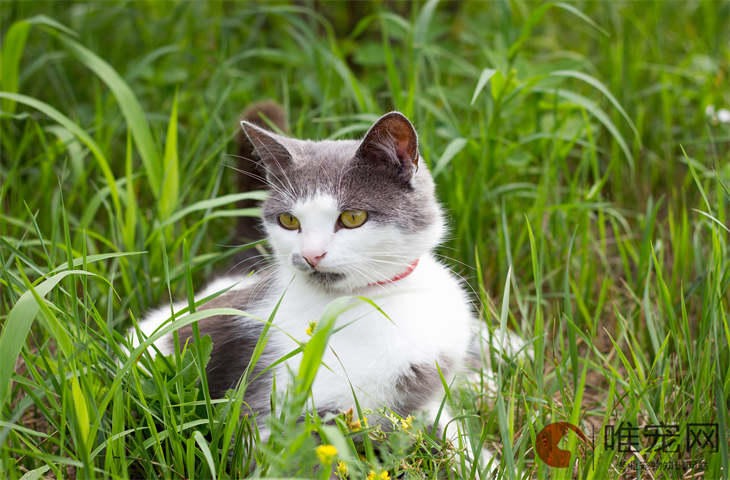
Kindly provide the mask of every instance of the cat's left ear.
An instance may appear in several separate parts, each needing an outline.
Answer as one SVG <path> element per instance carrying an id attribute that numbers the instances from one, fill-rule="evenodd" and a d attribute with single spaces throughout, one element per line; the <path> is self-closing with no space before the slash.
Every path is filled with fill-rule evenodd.
<path id="1" fill-rule="evenodd" d="M 267 173 L 273 173 L 285 169 L 290 166 L 293 161 L 292 157 L 287 145 L 290 141 L 287 137 L 277 134 L 244 120 L 241 124 L 242 129 L 250 141 L 256 156 L 262 161 Z"/>
<path id="2" fill-rule="evenodd" d="M 398 177 L 405 181 L 409 181 L 417 170 L 419 157 L 418 152 L 418 141 L 415 129 L 409 120 L 402 113 L 394 111 L 384 115 L 377 120 L 369 130 L 362 141 L 357 153 L 358 158 L 365 161 L 374 166 L 385 167 L 397 173 Z"/>

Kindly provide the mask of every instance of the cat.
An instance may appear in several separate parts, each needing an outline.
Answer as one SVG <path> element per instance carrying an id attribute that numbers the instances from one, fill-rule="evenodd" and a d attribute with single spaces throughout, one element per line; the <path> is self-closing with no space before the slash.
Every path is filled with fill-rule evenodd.
<path id="1" fill-rule="evenodd" d="M 390 112 L 380 117 L 360 140 L 301 140 L 268 130 L 258 114 L 279 118 L 275 125 L 282 126 L 282 114 L 269 105 L 265 113 L 261 108 L 250 110 L 241 123 L 244 145 L 257 162 L 252 177 L 270 191 L 262 205 L 261 225 L 272 251 L 270 264 L 254 274 L 218 279 L 196 297 L 200 299 L 230 286 L 229 290 L 200 308 L 230 307 L 242 310 L 260 319 L 266 319 L 280 300 L 264 352 L 249 378 L 255 378 L 245 391 L 245 403 L 260 417 L 269 413 L 273 370 L 278 391 L 284 391 L 299 368 L 301 353 L 259 376 L 265 367 L 309 340 L 312 329 L 329 303 L 341 296 L 365 296 L 377 306 L 361 301 L 338 317 L 335 325 L 342 328 L 331 336 L 319 370 L 311 389 L 315 409 L 321 414 L 345 412 L 354 406 L 353 389 L 363 410 L 374 412 L 385 406 L 403 418 L 423 412 L 432 422 L 443 401 L 442 374 L 447 384 L 463 371 L 479 349 L 480 327 L 464 285 L 433 253 L 446 233 L 445 215 L 436 197 L 434 181 L 418 149 L 418 137 L 414 126 L 401 112 Z M 215 316 L 199 322 L 200 335 L 210 335 L 214 346 L 207 369 L 208 388 L 213 398 L 223 397 L 228 389 L 236 388 L 265 324 L 248 316 Z M 148 336 L 170 317 L 170 306 L 151 313 L 138 327 Z M 154 343 L 164 355 L 174 351 L 170 335 Z M 178 329 L 181 346 L 192 338 L 189 326 Z M 251 237 L 257 232 L 249 223 L 243 227 Z M 385 420 L 374 417 L 367 419 L 371 425 Z M 188 303 L 173 305 L 174 311 L 184 308 Z M 442 414 L 441 429 L 450 418 Z"/>

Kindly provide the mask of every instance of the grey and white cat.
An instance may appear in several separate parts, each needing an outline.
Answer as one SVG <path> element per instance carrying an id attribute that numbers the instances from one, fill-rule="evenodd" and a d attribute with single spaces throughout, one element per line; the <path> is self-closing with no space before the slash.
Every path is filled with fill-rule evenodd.
<path id="1" fill-rule="evenodd" d="M 433 178 L 418 151 L 418 137 L 409 119 L 395 111 L 379 118 L 361 140 L 312 141 L 285 137 L 246 121 L 240 123 L 265 171 L 270 196 L 262 205 L 263 226 L 273 253 L 270 267 L 259 273 L 219 279 L 201 293 L 200 298 L 234 284 L 230 290 L 201 308 L 230 307 L 249 312 L 253 317 L 217 316 L 200 321 L 200 335 L 211 335 L 214 350 L 206 372 L 211 396 L 222 397 L 227 390 L 235 387 L 247 365 L 264 323 L 253 318 L 267 319 L 278 300 L 282 299 L 263 355 L 253 375 L 309 339 L 309 324 L 318 321 L 328 303 L 346 294 L 369 297 L 383 312 L 364 302 L 338 316 L 337 326 L 346 326 L 332 335 L 322 362 L 329 367 L 319 369 L 311 391 L 318 412 L 344 412 L 354 406 L 352 387 L 363 410 L 376 411 L 384 406 L 403 416 L 425 412 L 432 422 L 444 395 L 437 365 L 448 382 L 465 369 L 468 356 L 478 342 L 479 330 L 468 295 L 459 280 L 432 253 L 445 233 L 444 216 L 435 195 Z M 246 390 L 245 401 L 260 416 L 269 412 L 272 374 L 259 376 Z M 275 367 L 277 390 L 283 392 L 293 373 L 298 372 L 301 355 L 296 355 Z M 151 313 L 139 326 L 148 336 L 170 317 L 169 307 Z M 172 352 L 172 338 L 163 338 L 155 344 L 165 354 Z M 189 326 L 179 331 L 181 345 L 192 334 Z"/>

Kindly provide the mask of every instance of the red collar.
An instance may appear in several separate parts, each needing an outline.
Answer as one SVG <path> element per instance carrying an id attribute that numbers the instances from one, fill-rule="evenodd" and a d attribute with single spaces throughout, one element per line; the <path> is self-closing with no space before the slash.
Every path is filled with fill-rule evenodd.
<path id="1" fill-rule="evenodd" d="M 381 286 L 385 285 L 401 280 L 411 274 L 414 270 L 418 264 L 419 259 L 417 259 L 411 263 L 405 271 L 395 276 L 390 279 L 371 283 L 368 284 L 368 286 Z"/>

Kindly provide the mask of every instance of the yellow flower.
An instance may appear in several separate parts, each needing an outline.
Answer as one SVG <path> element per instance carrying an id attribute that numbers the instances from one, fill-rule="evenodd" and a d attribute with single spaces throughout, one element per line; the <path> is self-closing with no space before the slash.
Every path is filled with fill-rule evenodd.
<path id="1" fill-rule="evenodd" d="M 336 467 L 336 472 L 338 477 L 342 479 L 348 476 L 348 468 L 346 464 L 342 461 L 339 461 Z"/>
<path id="2" fill-rule="evenodd" d="M 308 336 L 312 336 L 313 332 L 316 327 L 316 321 L 315 323 L 314 321 L 309 323 L 308 327 L 305 332 Z"/>
<path id="3" fill-rule="evenodd" d="M 388 471 L 382 471 L 378 476 L 375 471 L 371 470 L 370 471 L 367 476 L 367 480 L 391 480 L 391 478 Z"/>
<path id="4" fill-rule="evenodd" d="M 400 420 L 402 430 L 406 431 L 410 429 L 412 427 L 413 417 L 410 415 L 405 418 Z"/>
<path id="5" fill-rule="evenodd" d="M 337 449 L 332 445 L 320 445 L 314 450 L 321 463 L 325 465 L 330 465 L 337 453 Z"/>

